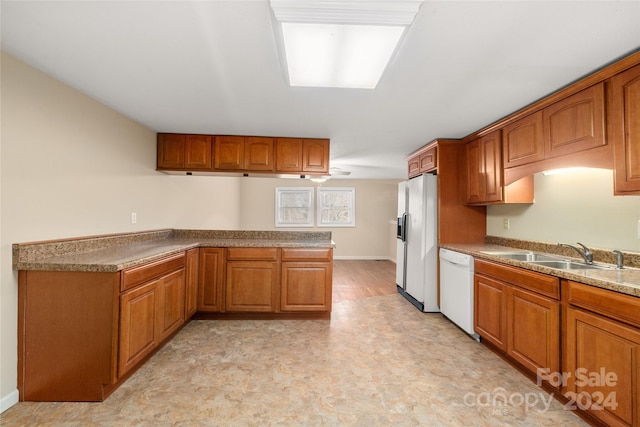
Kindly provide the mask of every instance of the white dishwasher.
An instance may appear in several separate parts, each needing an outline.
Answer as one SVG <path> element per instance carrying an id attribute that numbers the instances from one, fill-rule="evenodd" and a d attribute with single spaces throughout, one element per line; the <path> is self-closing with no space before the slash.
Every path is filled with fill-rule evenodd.
<path id="1" fill-rule="evenodd" d="M 475 339 L 479 341 L 479 336 L 474 332 L 474 258 L 468 255 L 441 248 L 439 253 L 440 255 L 440 309 L 443 314 Z"/>

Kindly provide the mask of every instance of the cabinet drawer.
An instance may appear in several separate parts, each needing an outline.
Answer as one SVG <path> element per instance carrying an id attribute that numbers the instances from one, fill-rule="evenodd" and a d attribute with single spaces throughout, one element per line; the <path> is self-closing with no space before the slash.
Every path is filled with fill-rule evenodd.
<path id="1" fill-rule="evenodd" d="M 184 252 L 151 263 L 125 270 L 122 272 L 120 290 L 121 292 L 141 284 L 175 270 L 184 267 L 185 263 L 185 254 Z"/>
<path id="2" fill-rule="evenodd" d="M 550 297 L 555 299 L 559 299 L 560 293 L 559 279 L 556 277 L 534 272 L 528 270 L 477 259 L 475 261 L 475 273 L 489 276 L 509 283 Z"/>
<path id="3" fill-rule="evenodd" d="M 251 248 L 244 247 L 240 248 L 227 248 L 227 260 L 258 260 L 277 261 L 278 257 L 278 248 Z"/>
<path id="4" fill-rule="evenodd" d="M 635 326 L 640 327 L 640 298 L 635 297 L 571 281 L 567 281 L 568 293 L 568 300 L 571 305 L 577 306 L 611 318 L 616 319 Z"/>
<path id="5" fill-rule="evenodd" d="M 282 261 L 296 261 L 319 260 L 326 261 L 331 260 L 332 256 L 332 249 L 328 248 L 282 248 Z"/>

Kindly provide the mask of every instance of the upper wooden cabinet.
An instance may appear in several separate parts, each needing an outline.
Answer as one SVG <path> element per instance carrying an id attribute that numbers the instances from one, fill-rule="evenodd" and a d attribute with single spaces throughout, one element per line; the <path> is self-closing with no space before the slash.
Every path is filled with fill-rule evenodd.
<path id="1" fill-rule="evenodd" d="M 504 167 L 507 168 L 525 164 L 537 161 L 544 159 L 543 122 L 542 112 L 540 111 L 513 122 L 503 128 L 503 151 Z"/>
<path id="2" fill-rule="evenodd" d="M 640 194 L 640 64 L 611 78 L 608 84 L 608 135 L 614 147 L 614 187 L 616 195 L 635 195 Z"/>
<path id="3" fill-rule="evenodd" d="M 599 83 L 553 104 L 542 110 L 545 148 L 545 158 L 557 157 L 605 145 L 604 130 L 605 126 L 604 83 Z"/>
<path id="4" fill-rule="evenodd" d="M 212 141 L 210 136 L 203 135 L 163 134 L 158 134 L 157 139 L 157 165 L 158 169 L 206 170 L 211 168 L 212 164 Z"/>
<path id="5" fill-rule="evenodd" d="M 476 205 L 483 205 L 503 203 L 533 203 L 534 196 L 533 187 L 533 177 L 529 176 L 505 186 L 503 180 L 501 131 L 497 130 L 468 143 L 466 152 L 467 160 L 467 204 Z"/>
<path id="6" fill-rule="evenodd" d="M 246 137 L 244 145 L 244 169 L 250 171 L 257 171 L 274 172 L 274 138 L 256 137 Z"/>
<path id="7" fill-rule="evenodd" d="M 276 138 L 276 172 L 286 173 L 289 172 L 298 172 L 302 171 L 302 139 L 296 138 Z"/>
<path id="8" fill-rule="evenodd" d="M 420 175 L 420 166 L 419 155 L 416 155 L 408 159 L 408 178 L 412 178 L 416 176 Z"/>
<path id="9" fill-rule="evenodd" d="M 157 170 L 165 172 L 177 171 L 196 172 L 228 172 L 247 173 L 251 172 L 305 175 L 329 175 L 329 139 L 280 138 L 251 136 L 163 134 L 158 134 L 157 147 Z"/>
<path id="10" fill-rule="evenodd" d="M 502 160 L 500 131 L 495 131 L 467 144 L 468 186 L 468 195 L 467 202 L 470 204 L 475 204 L 495 202 L 499 202 L 503 200 L 502 189 Z"/>
<path id="11" fill-rule="evenodd" d="M 245 138 L 241 136 L 216 136 L 215 141 L 214 168 L 218 170 L 233 171 L 239 171 L 244 169 L 244 160 Z"/>
<path id="12" fill-rule="evenodd" d="M 329 174 L 329 141 L 325 139 L 303 139 L 302 144 L 302 172 Z"/>
<path id="13" fill-rule="evenodd" d="M 604 84 L 600 83 L 560 100 L 543 109 L 503 126 L 503 150 L 504 160 L 503 165 L 505 169 L 521 166 L 582 152 L 589 149 L 605 146 L 607 142 L 604 136 L 605 121 Z M 551 167 L 557 167 L 557 162 Z"/>
<path id="14" fill-rule="evenodd" d="M 437 163 L 438 156 L 437 155 L 437 145 L 434 145 L 429 148 L 422 150 L 408 160 L 408 176 L 411 178 L 437 169 L 438 164 Z"/>

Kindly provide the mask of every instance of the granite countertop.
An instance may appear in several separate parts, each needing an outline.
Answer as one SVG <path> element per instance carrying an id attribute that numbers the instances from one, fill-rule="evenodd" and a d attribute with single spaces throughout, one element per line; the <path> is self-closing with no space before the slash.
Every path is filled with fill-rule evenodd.
<path id="1" fill-rule="evenodd" d="M 545 253 L 558 257 L 558 253 L 546 252 L 537 247 L 533 248 L 505 246 L 497 244 L 486 243 L 484 244 L 445 244 L 440 247 L 467 254 L 477 258 L 498 262 L 578 282 L 634 296 L 640 297 L 640 269 L 636 268 L 610 269 L 592 269 L 562 270 L 533 264 L 523 261 L 512 260 L 498 255 L 484 253 L 484 251 L 521 251 L 525 252 L 530 251 Z M 559 255 L 566 259 L 580 260 L 569 256 Z"/>
<path id="2" fill-rule="evenodd" d="M 66 271 L 115 272 L 147 263 L 194 248 L 203 247 L 279 247 L 302 248 L 332 248 L 336 245 L 331 239 L 331 232 L 290 232 L 268 231 L 229 231 L 207 230 L 159 230 L 157 231 L 86 237 L 54 241 L 13 244 L 13 270 Z"/>

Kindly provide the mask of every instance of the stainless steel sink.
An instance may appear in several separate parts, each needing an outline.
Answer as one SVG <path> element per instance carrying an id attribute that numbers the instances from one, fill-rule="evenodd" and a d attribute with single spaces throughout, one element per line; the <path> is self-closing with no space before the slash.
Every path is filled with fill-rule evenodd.
<path id="1" fill-rule="evenodd" d="M 530 262 L 531 261 L 555 261 L 562 260 L 562 258 L 548 255 L 531 252 L 524 252 L 492 251 L 482 251 L 484 253 L 501 257 L 513 260 Z"/>
<path id="2" fill-rule="evenodd" d="M 579 261 L 567 259 L 566 257 L 550 255 L 528 251 L 520 251 L 516 250 L 512 251 L 498 251 L 482 251 L 482 253 L 508 259 L 530 263 L 530 264 L 543 266 L 557 269 L 566 270 L 595 269 L 612 269 L 616 267 L 600 264 L 587 264 Z"/>
<path id="3" fill-rule="evenodd" d="M 587 264 L 579 262 L 574 261 L 562 260 L 556 260 L 554 261 L 548 260 L 546 261 L 531 261 L 530 264 L 543 266 L 553 268 L 565 270 L 592 269 L 609 269 L 614 268 L 608 266 L 596 264 Z"/>

